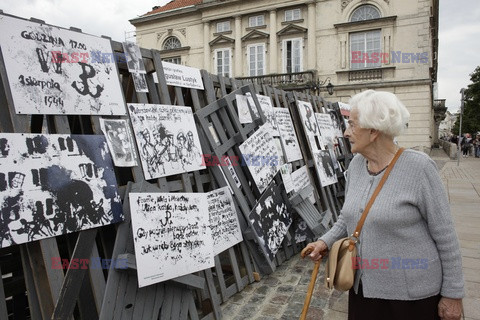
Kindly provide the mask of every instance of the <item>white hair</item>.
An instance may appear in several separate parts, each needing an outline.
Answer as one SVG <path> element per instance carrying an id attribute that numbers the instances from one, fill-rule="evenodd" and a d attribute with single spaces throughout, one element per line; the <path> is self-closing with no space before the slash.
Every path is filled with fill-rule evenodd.
<path id="1" fill-rule="evenodd" d="M 400 135 L 406 127 L 410 116 L 409 112 L 402 102 L 392 93 L 388 92 L 370 90 L 366 90 L 352 97 L 349 102 L 352 108 L 358 110 L 358 123 L 360 127 L 375 129 L 391 137 L 396 137 Z"/>

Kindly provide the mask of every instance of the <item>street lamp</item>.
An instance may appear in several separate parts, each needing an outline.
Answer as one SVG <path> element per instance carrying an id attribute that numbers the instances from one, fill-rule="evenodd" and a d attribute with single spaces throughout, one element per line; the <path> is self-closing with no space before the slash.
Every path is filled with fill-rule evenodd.
<path id="1" fill-rule="evenodd" d="M 320 89 L 328 80 L 328 84 L 325 86 L 329 95 L 333 95 L 334 91 L 334 85 L 330 82 L 331 78 L 329 77 L 327 77 L 324 81 L 320 81 L 318 78 L 317 81 L 313 83 L 312 88 L 312 89 L 320 91 Z"/>
<path id="2" fill-rule="evenodd" d="M 462 125 L 464 106 L 464 93 L 465 89 L 463 87 L 460 91 L 461 95 L 460 118 L 459 125 L 459 132 L 458 141 L 457 162 L 457 166 L 459 166 L 460 155 L 461 151 L 461 141 Z"/>

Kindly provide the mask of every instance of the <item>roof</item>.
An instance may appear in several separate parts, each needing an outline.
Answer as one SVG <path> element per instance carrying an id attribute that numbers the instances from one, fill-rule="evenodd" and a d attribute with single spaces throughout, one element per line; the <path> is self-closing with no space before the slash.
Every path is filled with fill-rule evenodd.
<path id="1" fill-rule="evenodd" d="M 154 9 L 143 16 L 145 16 L 162 12 L 165 12 L 190 6 L 196 5 L 202 3 L 202 0 L 173 0 L 163 6 L 154 7 Z"/>

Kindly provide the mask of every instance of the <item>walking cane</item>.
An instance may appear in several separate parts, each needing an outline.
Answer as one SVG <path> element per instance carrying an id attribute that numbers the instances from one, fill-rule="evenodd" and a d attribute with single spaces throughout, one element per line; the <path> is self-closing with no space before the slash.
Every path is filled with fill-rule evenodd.
<path id="1" fill-rule="evenodd" d="M 316 260 L 314 267 L 307 292 L 306 298 L 305 299 L 304 304 L 300 318 L 300 320 L 305 320 L 307 314 L 315 284 L 318 273 L 321 260 L 321 259 L 317 261 Z M 313 248 L 309 247 L 305 247 L 301 252 L 301 257 L 303 258 L 309 254 L 313 251 Z"/>

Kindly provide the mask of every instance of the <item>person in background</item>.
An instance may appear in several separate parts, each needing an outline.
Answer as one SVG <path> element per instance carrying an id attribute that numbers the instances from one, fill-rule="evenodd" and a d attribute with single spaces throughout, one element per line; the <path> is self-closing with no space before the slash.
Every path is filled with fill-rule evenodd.
<path id="1" fill-rule="evenodd" d="M 434 161 L 424 153 L 407 149 L 400 156 L 369 212 L 357 243 L 358 256 L 361 262 L 356 270 L 354 287 L 349 291 L 348 320 L 425 319 L 459 320 L 461 316 L 464 285 L 460 247 L 454 227 L 447 196 Z M 409 113 L 406 108 L 393 93 L 368 90 L 353 96 L 349 103 L 352 107 L 347 129 L 344 134 L 350 140 L 352 153 L 356 153 L 348 168 L 345 201 L 338 220 L 329 231 L 317 241 L 306 245 L 312 252 L 309 256 L 314 262 L 322 258 L 335 241 L 352 234 L 370 197 L 399 148 L 394 142 L 394 138 L 402 133 L 409 119 Z"/>
<path id="2" fill-rule="evenodd" d="M 475 158 L 479 158 L 480 156 L 480 135 L 476 135 L 476 136 L 473 142 L 474 148 L 474 154 Z"/>

